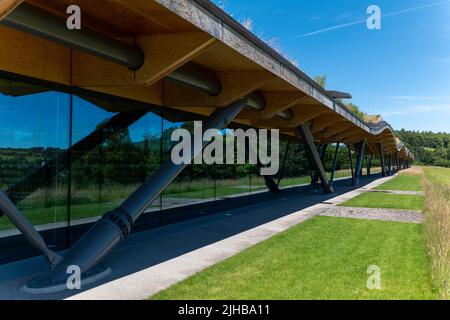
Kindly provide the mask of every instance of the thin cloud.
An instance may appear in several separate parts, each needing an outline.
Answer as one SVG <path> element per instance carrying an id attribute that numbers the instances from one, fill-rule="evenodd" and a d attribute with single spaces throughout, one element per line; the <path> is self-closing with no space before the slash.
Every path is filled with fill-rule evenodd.
<path id="1" fill-rule="evenodd" d="M 450 100 L 450 96 L 392 96 L 387 98 L 393 100 L 414 101 L 443 101 Z"/>
<path id="2" fill-rule="evenodd" d="M 353 22 L 342 24 L 315 31 L 307 33 L 293 37 L 292 39 L 296 39 L 304 37 L 306 37 L 322 33 L 339 29 L 355 25 L 360 24 L 366 22 L 366 19 L 362 19 Z"/>
<path id="3" fill-rule="evenodd" d="M 412 106 L 404 108 L 400 110 L 391 111 L 383 112 L 383 116 L 387 117 L 392 116 L 399 116 L 412 115 L 422 113 L 439 112 L 437 113 L 445 114 L 450 113 L 450 104 L 448 105 L 426 105 Z"/>
<path id="4" fill-rule="evenodd" d="M 366 23 L 367 18 L 361 18 L 361 19 L 351 22 L 337 25 L 322 29 L 316 31 L 310 32 L 293 37 L 292 39 L 296 39 L 310 36 L 340 29 L 360 24 Z M 424 9 L 428 8 L 442 5 L 450 3 L 450 0 L 445 0 L 447 1 L 442 1 L 426 5 L 419 6 L 385 14 L 382 14 L 382 17 L 390 17 L 400 15 L 407 13 Z"/>
<path id="5" fill-rule="evenodd" d="M 432 59 L 428 61 L 432 63 L 448 64 L 450 63 L 450 58 L 438 58 L 436 59 Z"/>
<path id="6" fill-rule="evenodd" d="M 245 19 L 240 23 L 248 30 L 251 31 L 253 31 L 254 24 L 252 19 L 251 18 L 247 18 Z"/>

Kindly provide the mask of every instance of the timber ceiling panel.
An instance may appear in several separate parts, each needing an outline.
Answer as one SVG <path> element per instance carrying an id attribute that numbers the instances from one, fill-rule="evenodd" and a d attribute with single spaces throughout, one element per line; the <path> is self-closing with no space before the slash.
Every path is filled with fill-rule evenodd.
<path id="1" fill-rule="evenodd" d="M 68 5 L 75 4 L 80 6 L 82 10 L 83 23 L 93 29 L 106 34 L 113 34 L 117 37 L 123 37 L 139 35 L 146 35 L 182 32 L 198 31 L 198 28 L 186 21 L 174 15 L 164 7 L 152 1 L 144 0 L 27 0 L 27 2 L 60 15 L 64 15 Z"/>

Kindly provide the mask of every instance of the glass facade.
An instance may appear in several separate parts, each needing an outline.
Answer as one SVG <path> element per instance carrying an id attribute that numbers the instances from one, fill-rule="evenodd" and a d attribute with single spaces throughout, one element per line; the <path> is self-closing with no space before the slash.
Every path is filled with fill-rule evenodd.
<path id="1" fill-rule="evenodd" d="M 170 154 L 174 144 L 171 140 L 171 133 L 177 128 L 193 129 L 193 121 L 179 122 L 192 117 L 174 116 L 161 108 L 147 106 L 144 112 L 141 104 L 106 96 L 73 94 L 65 87 L 66 93 L 56 91 L 52 88 L 34 85 L 0 78 L 0 187 L 17 205 L 27 218 L 41 233 L 48 244 L 56 248 L 65 248 L 74 242 L 103 214 L 116 208 L 151 175 Z M 259 176 L 256 165 L 193 165 L 184 170 L 177 178 L 146 211 L 136 224 L 134 230 L 142 230 L 269 200 L 277 196 L 268 192 L 263 178 Z M 304 151 L 299 143 L 289 143 L 282 141 L 280 148 L 280 165 L 284 164 L 280 187 L 285 188 L 310 183 L 310 176 Z M 26 241 L 7 217 L 1 216 L 0 221 L 0 263 L 6 262 L 38 254 Z M 274 176 L 275 182 L 281 177 Z"/>

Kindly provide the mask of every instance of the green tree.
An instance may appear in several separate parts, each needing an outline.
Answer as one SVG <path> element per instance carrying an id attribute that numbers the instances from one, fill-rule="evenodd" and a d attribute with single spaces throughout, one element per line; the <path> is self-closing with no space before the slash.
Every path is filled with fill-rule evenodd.
<path id="1" fill-rule="evenodd" d="M 327 82 L 327 76 L 325 75 L 319 75 L 315 77 L 314 80 L 317 83 L 323 88 L 326 88 Z"/>

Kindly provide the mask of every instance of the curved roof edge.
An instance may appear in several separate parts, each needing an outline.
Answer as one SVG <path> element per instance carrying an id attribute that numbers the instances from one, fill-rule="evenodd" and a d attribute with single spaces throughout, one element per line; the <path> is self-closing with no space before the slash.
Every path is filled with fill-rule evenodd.
<path id="1" fill-rule="evenodd" d="M 332 98 L 329 93 L 295 65 L 242 25 L 232 17 L 209 0 L 154 0 L 191 23 L 228 45 L 245 56 L 251 58 L 260 65 L 316 99 L 337 113 L 351 121 L 356 125 L 370 134 L 375 136 L 389 130 L 395 142 L 396 147 L 399 152 L 404 149 L 407 156 L 414 160 L 414 157 L 404 144 L 396 138 L 393 128 L 387 122 L 383 121 L 377 124 L 369 123 L 350 110 L 345 104 L 338 100 Z M 233 37 L 243 38 L 257 50 L 262 52 L 249 51 L 248 48 L 244 48 L 237 46 L 233 46 Z M 275 60 L 269 63 L 266 58 Z M 275 61 L 278 65 L 272 65 Z M 265 56 L 258 58 L 261 54 Z M 196 8 L 199 11 L 193 12 Z M 191 8 L 187 8 L 190 4 Z M 253 54 L 253 58 L 249 56 Z"/>

